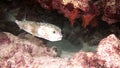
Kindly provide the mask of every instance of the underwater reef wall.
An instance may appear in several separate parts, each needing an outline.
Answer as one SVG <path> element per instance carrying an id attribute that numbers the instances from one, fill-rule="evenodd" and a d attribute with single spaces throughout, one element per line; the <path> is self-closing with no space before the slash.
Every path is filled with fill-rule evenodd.
<path id="1" fill-rule="evenodd" d="M 72 26 L 74 25 L 75 21 L 75 19 L 82 19 L 82 26 L 85 27 L 88 25 L 96 26 L 98 22 L 98 20 L 102 20 L 108 22 L 106 23 L 111 24 L 115 23 L 120 22 L 120 1 L 118 0 L 100 0 L 96 1 L 90 0 L 35 0 L 44 8 L 50 10 L 56 10 L 60 13 L 61 13 L 66 17 L 68 18 Z"/>
<path id="2" fill-rule="evenodd" d="M 34 37 L 32 37 L 28 35 L 26 37 L 28 38 L 23 37 L 19 37 L 15 36 L 12 34 L 4 32 L 0 32 L 0 68 L 29 68 L 27 67 L 34 68 L 68 68 L 119 68 L 120 66 L 120 40 L 113 34 L 112 34 L 101 40 L 99 44 L 98 45 L 97 51 L 96 53 L 90 52 L 78 52 L 74 55 L 69 58 L 63 58 L 57 57 L 57 53 L 55 48 L 47 48 L 46 46 L 41 40 Z"/>
<path id="3" fill-rule="evenodd" d="M 26 5 L 30 7 L 30 6 L 39 5 L 40 9 L 41 7 L 43 8 L 51 11 L 56 10 L 57 10 L 57 12 L 64 15 L 64 17 L 68 18 L 70 22 L 71 26 L 73 26 L 75 22 L 76 19 L 78 19 L 81 21 L 79 22 L 83 24 L 82 25 L 84 28 L 88 26 L 89 25 L 93 26 L 93 27 L 97 25 L 98 25 L 99 21 L 101 23 L 100 21 L 104 21 L 109 24 L 118 23 L 120 22 L 120 0 L 96 0 L 98 1 L 92 0 L 19 0 L 21 1 L 17 0 L 1 0 L 1 4 L 7 3 L 5 4 L 9 5 L 10 8 L 17 8 L 15 7 L 20 6 L 25 7 Z M 5 5 L 4 7 L 6 7 Z"/>

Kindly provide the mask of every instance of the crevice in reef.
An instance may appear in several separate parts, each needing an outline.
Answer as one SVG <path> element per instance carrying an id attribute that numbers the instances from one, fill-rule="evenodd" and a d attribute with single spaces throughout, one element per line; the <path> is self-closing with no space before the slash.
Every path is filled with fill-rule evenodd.
<path id="1" fill-rule="evenodd" d="M 23 67 L 25 68 L 30 67 L 35 68 L 33 67 L 43 68 L 47 67 L 52 68 L 68 68 L 66 67 L 74 68 L 78 67 L 79 68 L 119 68 L 120 66 L 120 57 L 119 53 L 120 49 L 120 32 L 119 17 L 116 16 L 120 13 L 117 10 L 119 10 L 118 6 L 115 7 L 114 2 L 115 4 L 114 0 L 111 7 L 111 2 L 105 0 L 105 5 L 103 2 L 104 0 L 99 1 L 95 1 L 94 5 L 93 4 L 94 1 L 91 1 L 89 5 L 87 0 L 77 0 L 73 1 L 69 0 L 34 0 L 36 1 L 30 0 L 1 0 L 0 3 L 0 68 L 4 67 L 8 68 L 12 68 L 12 67 L 16 68 Z M 25 19 L 29 21 L 32 21 L 49 23 L 53 24 L 61 28 L 62 32 L 63 38 L 61 41 L 53 42 L 37 37 L 34 36 L 20 29 L 17 24 L 16 24 L 7 17 L 6 18 L 6 13 L 9 13 L 19 20 L 23 20 Z M 112 9 L 115 9 L 118 8 L 116 11 L 117 11 L 117 14 L 112 13 Z M 107 7 L 105 8 L 104 8 L 104 12 L 100 11 L 103 7 Z M 110 7 L 111 11 L 106 8 Z M 109 11 L 109 14 L 106 12 Z M 88 8 L 90 9 L 88 12 Z M 113 19 L 112 15 L 114 15 Z"/>

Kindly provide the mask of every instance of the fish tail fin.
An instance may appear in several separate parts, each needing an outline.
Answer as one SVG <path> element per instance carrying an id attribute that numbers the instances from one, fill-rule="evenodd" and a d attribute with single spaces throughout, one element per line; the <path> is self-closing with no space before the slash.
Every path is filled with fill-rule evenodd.
<path id="1" fill-rule="evenodd" d="M 19 27 L 20 29 L 22 28 L 18 25 L 20 25 L 20 22 L 17 20 L 16 19 L 11 13 L 7 13 L 5 14 L 6 16 L 7 21 L 16 23 Z"/>
<path id="2" fill-rule="evenodd" d="M 9 12 L 5 11 L 4 12 L 0 12 L 0 21 L 11 22 L 15 22 L 16 18 Z"/>
<path id="3" fill-rule="evenodd" d="M 23 24 L 19 21 L 15 19 L 17 18 L 13 17 L 15 16 L 10 13 L 8 12 L 5 14 L 6 16 L 7 21 L 13 22 L 17 24 L 20 29 L 21 29 L 21 26 L 19 25 Z"/>

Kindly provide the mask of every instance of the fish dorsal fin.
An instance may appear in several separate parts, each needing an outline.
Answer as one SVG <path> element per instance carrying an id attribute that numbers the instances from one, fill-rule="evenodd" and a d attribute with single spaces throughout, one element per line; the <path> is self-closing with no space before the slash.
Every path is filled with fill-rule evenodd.
<path id="1" fill-rule="evenodd" d="M 25 5 L 24 11 L 24 15 L 22 20 L 23 22 L 27 21 L 27 7 Z"/>
<path id="2" fill-rule="evenodd" d="M 26 20 L 27 15 L 26 17 L 26 10 L 24 16 L 22 20 L 23 21 L 25 22 Z"/>

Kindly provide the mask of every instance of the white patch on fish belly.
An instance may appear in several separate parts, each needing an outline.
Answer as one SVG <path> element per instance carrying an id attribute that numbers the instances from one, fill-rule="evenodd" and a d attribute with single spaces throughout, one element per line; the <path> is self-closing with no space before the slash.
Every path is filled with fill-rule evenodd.
<path id="1" fill-rule="evenodd" d="M 45 27 L 42 26 L 38 28 L 38 32 L 37 32 L 39 37 L 49 40 L 49 37 L 46 31 Z"/>
<path id="2" fill-rule="evenodd" d="M 50 41 L 60 41 L 62 39 L 62 35 L 58 34 L 60 33 L 56 34 L 53 34 L 52 32 L 52 28 L 50 28 L 42 26 L 43 27 L 41 27 L 38 29 L 38 33 L 40 37 L 46 39 Z"/>

